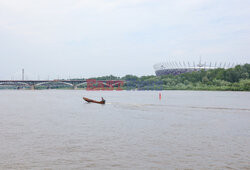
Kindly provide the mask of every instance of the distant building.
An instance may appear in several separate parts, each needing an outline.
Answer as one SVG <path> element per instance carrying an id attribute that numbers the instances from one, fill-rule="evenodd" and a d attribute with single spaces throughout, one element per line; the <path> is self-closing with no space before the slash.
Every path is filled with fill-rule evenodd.
<path id="1" fill-rule="evenodd" d="M 201 61 L 197 64 L 194 63 L 196 62 L 191 63 L 187 62 L 171 62 L 159 63 L 154 65 L 155 72 L 157 76 L 166 75 L 170 75 L 168 74 L 175 75 L 176 75 L 189 72 L 198 71 L 202 70 L 202 69 L 206 70 L 213 69 L 221 68 L 225 68 L 225 69 L 234 67 L 237 64 L 233 63 L 216 63 L 218 62 L 212 63 L 213 62 L 207 63 L 206 62 L 202 63 Z"/>

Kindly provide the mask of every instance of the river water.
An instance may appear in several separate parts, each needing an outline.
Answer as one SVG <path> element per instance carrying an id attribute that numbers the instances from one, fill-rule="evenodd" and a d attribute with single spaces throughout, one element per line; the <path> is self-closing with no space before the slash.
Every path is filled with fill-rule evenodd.
<path id="1" fill-rule="evenodd" d="M 0 169 L 250 169 L 250 92 L 218 92 L 196 91 L 160 91 L 163 99 L 159 100 L 157 91 L 100 91 L 66 90 L 1 90 L 0 95 Z M 87 104 L 82 100 L 83 96 L 99 100 L 101 96 L 106 99 L 107 105 Z"/>

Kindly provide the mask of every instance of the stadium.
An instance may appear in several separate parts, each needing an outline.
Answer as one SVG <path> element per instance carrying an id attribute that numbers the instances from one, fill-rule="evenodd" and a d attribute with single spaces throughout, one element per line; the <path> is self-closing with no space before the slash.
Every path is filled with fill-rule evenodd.
<path id="1" fill-rule="evenodd" d="M 231 68 L 237 65 L 238 64 L 232 63 L 221 63 L 223 62 L 217 63 L 218 62 L 213 63 L 211 62 L 207 64 L 206 62 L 202 63 L 201 60 L 197 65 L 195 62 L 191 63 L 187 62 L 170 62 L 158 63 L 153 66 L 155 71 L 156 76 L 169 75 L 176 75 L 189 72 L 198 71 L 203 70 L 201 69 L 208 70 L 213 69 L 222 68 L 226 69 Z"/>

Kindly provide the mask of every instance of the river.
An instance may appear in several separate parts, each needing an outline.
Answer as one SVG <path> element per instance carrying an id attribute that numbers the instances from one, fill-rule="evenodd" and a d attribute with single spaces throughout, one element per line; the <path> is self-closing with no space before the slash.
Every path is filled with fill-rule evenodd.
<path id="1" fill-rule="evenodd" d="M 73 90 L 0 90 L 0 169 L 250 169 L 250 92 L 244 92 L 184 91 L 161 91 L 162 100 L 159 100 L 159 91 L 95 91 Z M 102 96 L 107 101 L 106 105 L 89 104 L 81 100 L 83 96 L 99 100 Z"/>

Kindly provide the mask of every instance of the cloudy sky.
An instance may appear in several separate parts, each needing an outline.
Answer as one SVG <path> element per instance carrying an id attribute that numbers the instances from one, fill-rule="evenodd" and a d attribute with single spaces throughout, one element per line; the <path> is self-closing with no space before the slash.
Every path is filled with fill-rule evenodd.
<path id="1" fill-rule="evenodd" d="M 200 57 L 203 61 L 212 62 L 217 61 L 236 62 L 241 63 L 250 62 L 250 0 L 245 0 L 0 0 L 0 79 L 21 79 L 21 68 L 25 69 L 26 79 L 48 79 L 82 77 L 87 78 L 93 76 L 110 75 L 123 76 L 127 74 L 144 75 L 154 74 L 153 65 L 159 62 L 172 61 L 193 61 L 198 62 Z"/>

